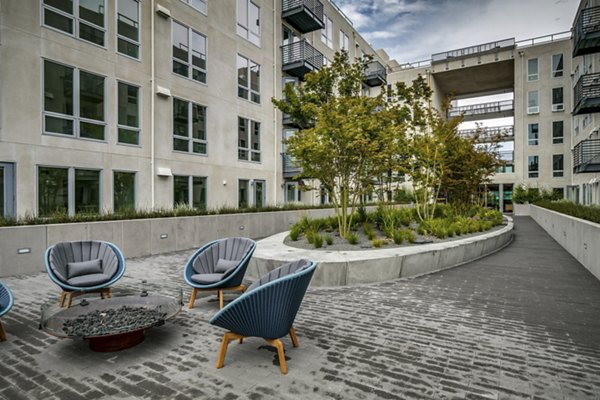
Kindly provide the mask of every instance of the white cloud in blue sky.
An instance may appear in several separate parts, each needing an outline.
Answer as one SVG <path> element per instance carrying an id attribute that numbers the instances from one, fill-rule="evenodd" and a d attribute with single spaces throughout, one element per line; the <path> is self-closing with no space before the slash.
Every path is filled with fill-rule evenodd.
<path id="1" fill-rule="evenodd" d="M 350 19 L 360 34 L 376 48 L 384 48 L 390 56 L 400 62 L 411 62 L 430 58 L 431 54 L 514 37 L 517 41 L 570 30 L 580 0 L 333 0 Z"/>

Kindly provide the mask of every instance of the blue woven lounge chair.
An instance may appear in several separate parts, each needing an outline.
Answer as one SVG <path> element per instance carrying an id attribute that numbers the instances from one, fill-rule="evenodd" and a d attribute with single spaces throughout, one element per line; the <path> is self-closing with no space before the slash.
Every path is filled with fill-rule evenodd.
<path id="1" fill-rule="evenodd" d="M 229 331 L 224 334 L 217 362 L 217 368 L 222 368 L 228 345 L 230 341 L 237 340 L 241 343 L 245 337 L 262 337 L 271 345 L 277 348 L 280 367 L 283 374 L 287 374 L 287 369 L 283 345 L 280 339 L 289 334 L 294 347 L 298 347 L 299 343 L 293 327 L 293 323 L 316 266 L 313 261 L 305 260 L 299 260 L 280 266 L 249 286 L 246 292 L 225 307 L 210 320 L 211 324 L 224 328 Z"/>
<path id="2" fill-rule="evenodd" d="M 13 304 L 13 296 L 11 290 L 7 286 L 0 282 L 0 317 L 4 315 L 12 308 Z M 6 335 L 3 326 L 0 321 L 0 341 L 6 341 Z"/>
<path id="3" fill-rule="evenodd" d="M 100 293 L 101 297 L 111 297 L 111 291 L 110 286 L 122 277 L 125 271 L 125 260 L 122 253 L 116 245 L 108 242 L 91 240 L 87 241 L 61 242 L 49 247 L 45 254 L 45 264 L 47 272 L 52 281 L 63 290 L 60 297 L 60 306 L 70 307 L 73 297 L 87 293 Z"/>
<path id="4" fill-rule="evenodd" d="M 223 308 L 223 291 L 228 290 L 244 292 L 246 287 L 242 282 L 251 257 L 256 247 L 256 243 L 249 238 L 229 238 L 216 240 L 205 245 L 196 251 L 189 259 L 184 269 L 184 278 L 187 284 L 193 288 L 189 303 L 189 309 L 193 308 L 198 291 L 218 291 L 220 308 Z"/>

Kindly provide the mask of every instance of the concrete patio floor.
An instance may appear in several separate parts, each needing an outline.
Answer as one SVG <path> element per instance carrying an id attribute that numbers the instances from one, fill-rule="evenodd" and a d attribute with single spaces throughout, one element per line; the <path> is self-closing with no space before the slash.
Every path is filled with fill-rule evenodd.
<path id="1" fill-rule="evenodd" d="M 276 362 L 276 355 L 261 339 L 251 338 L 240 345 L 231 343 L 223 369 L 214 368 L 223 330 L 207 323 L 218 307 L 215 295 L 203 296 L 192 310 L 185 309 L 163 326 L 148 330 L 143 344 L 115 353 L 92 353 L 86 342 L 55 338 L 38 329 L 41 303 L 58 299 L 58 290 L 45 273 L 2 279 L 13 290 L 16 305 L 2 320 L 9 340 L 0 344 L 0 399 L 55 399 L 147 398 L 158 399 L 584 399 L 600 399 L 600 283 L 528 217 L 516 217 L 514 242 L 498 253 L 463 266 L 418 278 L 364 286 L 309 289 L 295 323 L 301 347 L 293 348 L 288 337 L 284 339 L 289 373 L 283 377 Z M 126 275 L 115 287 L 140 289 L 145 278 L 148 291 L 183 288 L 182 269 L 191 251 L 128 260 Z M 191 291 L 184 286 L 184 302 Z"/>

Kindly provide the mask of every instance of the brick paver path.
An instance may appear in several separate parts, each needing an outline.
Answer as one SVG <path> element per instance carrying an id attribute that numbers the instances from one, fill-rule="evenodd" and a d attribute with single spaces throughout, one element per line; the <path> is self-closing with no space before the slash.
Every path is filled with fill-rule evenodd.
<path id="1" fill-rule="evenodd" d="M 419 278 L 374 285 L 327 289 L 311 289 L 307 294 L 295 324 L 301 347 L 295 348 L 284 338 L 288 360 L 288 376 L 281 376 L 273 351 L 260 339 L 248 339 L 241 345 L 231 343 L 223 369 L 216 370 L 215 362 L 222 330 L 206 323 L 218 308 L 215 296 L 202 297 L 193 310 L 185 309 L 165 325 L 148 331 L 144 343 L 118 353 L 93 353 L 83 341 L 55 338 L 38 329 L 41 303 L 57 299 L 58 290 L 44 274 L 3 279 L 15 292 L 15 307 L 2 320 L 10 341 L 0 343 L 0 399 L 90 399 L 111 398 L 206 399 L 600 399 L 600 283 L 529 218 L 519 216 L 516 220 L 515 241 L 499 253 L 460 267 Z M 182 267 L 192 251 L 129 260 L 126 275 L 116 287 L 140 288 L 143 278 L 149 291 L 183 286 Z"/>

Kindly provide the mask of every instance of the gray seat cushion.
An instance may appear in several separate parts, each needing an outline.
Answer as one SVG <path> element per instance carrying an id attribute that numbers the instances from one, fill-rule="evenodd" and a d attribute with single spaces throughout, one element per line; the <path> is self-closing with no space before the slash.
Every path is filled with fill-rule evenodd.
<path id="1" fill-rule="evenodd" d="M 88 287 L 102 284 L 108 282 L 113 277 L 106 274 L 100 273 L 93 274 L 88 274 L 75 277 L 67 280 L 67 284 L 78 287 Z"/>
<path id="2" fill-rule="evenodd" d="M 82 275 L 99 274 L 103 273 L 102 264 L 102 259 L 95 259 L 91 260 L 78 262 L 71 262 L 67 263 L 67 270 L 68 280 Z"/>
<path id="3" fill-rule="evenodd" d="M 222 279 L 224 274 L 220 273 L 209 273 L 207 274 L 196 274 L 191 276 L 191 279 L 195 282 L 201 284 L 210 284 L 218 282 Z"/>
<path id="4" fill-rule="evenodd" d="M 254 282 L 248 287 L 246 292 L 251 291 L 262 285 L 290 274 L 298 273 L 306 268 L 310 265 L 310 261 L 305 259 L 301 259 L 299 260 L 284 264 L 270 272 Z"/>
<path id="5" fill-rule="evenodd" d="M 240 261 L 233 260 L 219 259 L 216 264 L 214 271 L 216 273 L 225 273 L 229 270 L 238 266 L 239 262 Z"/>

